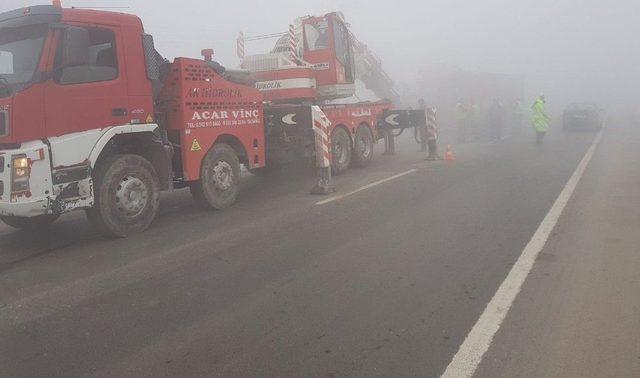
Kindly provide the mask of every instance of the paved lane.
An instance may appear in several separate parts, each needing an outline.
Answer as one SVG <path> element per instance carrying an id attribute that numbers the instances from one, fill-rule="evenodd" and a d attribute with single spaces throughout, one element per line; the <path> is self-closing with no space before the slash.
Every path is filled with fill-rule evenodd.
<path id="1" fill-rule="evenodd" d="M 459 161 L 453 164 L 422 162 L 418 153 L 406 152 L 392 159 L 377 158 L 374 166 L 336 179 L 342 193 L 414 168 L 416 172 L 327 205 L 315 205 L 319 198 L 306 195 L 314 178 L 301 175 L 264 179 L 247 178 L 241 204 L 222 213 L 199 212 L 184 192 L 163 197 L 163 216 L 148 233 L 126 240 L 109 241 L 98 238 L 77 215 L 65 218 L 49 233 L 36 237 L 0 229 L 0 376 L 57 375 L 118 375 L 122 376 L 193 375 L 259 376 L 270 375 L 357 376 L 436 375 L 442 372 L 548 210 L 589 145 L 593 134 L 555 134 L 541 147 L 525 137 L 495 144 L 458 147 Z"/>
<path id="2" fill-rule="evenodd" d="M 480 377 L 512 376 L 525 377 L 640 377 L 640 244 L 640 193 L 637 188 L 640 181 L 639 159 L 640 128 L 615 127 L 608 131 L 550 240 L 540 256 L 476 375 Z"/>

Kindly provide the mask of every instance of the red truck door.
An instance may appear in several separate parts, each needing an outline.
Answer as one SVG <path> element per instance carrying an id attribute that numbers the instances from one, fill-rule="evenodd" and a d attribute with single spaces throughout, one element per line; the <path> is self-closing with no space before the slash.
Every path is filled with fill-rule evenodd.
<path id="1" fill-rule="evenodd" d="M 103 26 L 77 26 L 73 25 L 61 30 L 53 64 L 53 76 L 45 88 L 45 105 L 47 136 L 55 136 L 130 123 L 126 80 L 126 74 L 123 44 L 119 28 Z"/>

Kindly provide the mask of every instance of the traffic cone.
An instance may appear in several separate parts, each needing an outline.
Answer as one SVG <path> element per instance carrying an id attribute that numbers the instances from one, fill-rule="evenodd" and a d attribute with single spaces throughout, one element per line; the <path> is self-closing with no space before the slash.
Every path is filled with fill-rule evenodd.
<path id="1" fill-rule="evenodd" d="M 445 161 L 454 161 L 457 159 L 452 149 L 452 147 L 451 145 L 447 145 L 445 156 Z"/>

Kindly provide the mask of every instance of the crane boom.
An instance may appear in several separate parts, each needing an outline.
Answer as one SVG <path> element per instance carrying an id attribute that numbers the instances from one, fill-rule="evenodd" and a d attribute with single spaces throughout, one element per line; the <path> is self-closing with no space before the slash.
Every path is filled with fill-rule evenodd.
<path id="1" fill-rule="evenodd" d="M 395 89 L 395 85 L 393 80 L 383 68 L 381 59 L 365 44 L 359 41 L 351 31 L 350 34 L 351 42 L 355 66 L 356 78 L 362 81 L 366 87 L 381 99 L 386 99 L 395 101 L 399 96 Z"/>

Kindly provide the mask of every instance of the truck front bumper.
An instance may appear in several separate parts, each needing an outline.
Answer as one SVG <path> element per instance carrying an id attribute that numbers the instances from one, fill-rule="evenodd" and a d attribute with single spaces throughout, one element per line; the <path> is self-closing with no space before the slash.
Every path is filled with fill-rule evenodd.
<path id="1" fill-rule="evenodd" d="M 49 213 L 49 199 L 41 200 L 37 200 L 26 202 L 14 203 L 0 202 L 0 216 L 32 217 Z"/>

